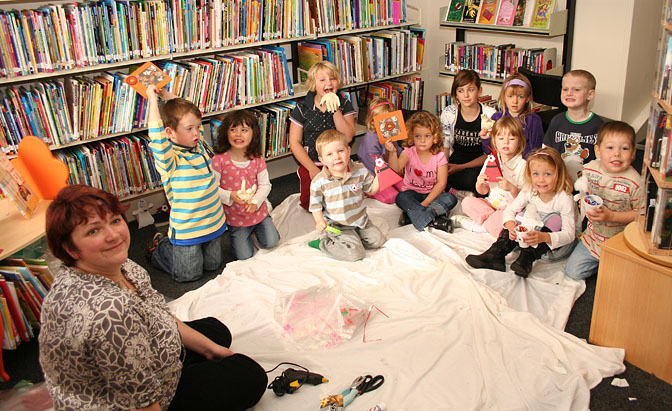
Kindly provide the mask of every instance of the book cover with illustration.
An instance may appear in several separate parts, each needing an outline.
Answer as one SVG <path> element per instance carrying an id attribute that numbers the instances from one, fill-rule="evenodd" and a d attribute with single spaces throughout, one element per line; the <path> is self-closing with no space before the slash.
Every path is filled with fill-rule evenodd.
<path id="1" fill-rule="evenodd" d="M 0 193 L 8 197 L 14 202 L 21 214 L 27 218 L 31 216 L 37 207 L 39 202 L 39 198 L 28 185 L 22 176 L 11 163 L 8 158 L 2 150 L 0 150 Z"/>
<path id="2" fill-rule="evenodd" d="M 513 26 L 523 26 L 525 19 L 527 4 L 527 0 L 518 0 L 516 7 L 515 14 L 513 22 Z M 530 0 L 531 3 L 534 4 L 534 0 Z"/>
<path id="3" fill-rule="evenodd" d="M 462 20 L 464 4 L 465 4 L 465 0 L 451 0 L 449 8 L 447 14 L 445 17 L 445 21 L 454 22 L 459 22 Z"/>
<path id="4" fill-rule="evenodd" d="M 478 20 L 478 24 L 493 24 L 495 20 L 497 9 L 497 0 L 481 0 L 482 2 L 480 13 Z"/>
<path id="5" fill-rule="evenodd" d="M 499 6 L 495 23 L 498 25 L 507 26 L 512 26 L 515 18 L 518 0 L 501 0 Z"/>
<path id="6" fill-rule="evenodd" d="M 532 17 L 531 27 L 538 28 L 548 28 L 549 18 L 555 7 L 556 0 L 537 0 Z"/>
<path id="7" fill-rule="evenodd" d="M 480 6 L 481 0 L 466 0 L 464 6 L 464 11 L 463 15 L 462 22 L 467 23 L 475 23 L 479 13 Z"/>
<path id="8" fill-rule="evenodd" d="M 380 143 L 384 144 L 388 141 L 393 141 L 404 140 L 408 137 L 402 112 L 400 109 L 392 112 L 378 115 L 374 117 L 374 124 L 376 124 L 376 130 Z"/>
<path id="9" fill-rule="evenodd" d="M 159 90 L 169 83 L 172 79 L 157 66 L 153 63 L 148 61 L 142 65 L 125 78 L 124 81 L 137 91 L 142 97 L 147 98 L 147 94 L 146 90 L 149 85 L 155 85 Z"/>

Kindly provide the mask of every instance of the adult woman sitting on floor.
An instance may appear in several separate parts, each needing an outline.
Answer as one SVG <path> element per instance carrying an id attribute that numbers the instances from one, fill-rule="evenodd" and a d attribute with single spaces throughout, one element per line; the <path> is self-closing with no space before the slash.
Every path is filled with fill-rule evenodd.
<path id="1" fill-rule="evenodd" d="M 230 352 L 231 335 L 226 326 L 212 317 L 184 323 L 170 313 L 162 295 L 152 288 L 148 272 L 127 258 L 130 236 L 123 214 L 125 208 L 115 196 L 98 189 L 82 185 L 71 185 L 62 189 L 46 212 L 46 237 L 51 252 L 63 262 L 56 274 L 54 284 L 43 303 L 39 338 L 40 360 L 48 389 L 56 409 L 194 409 L 243 410 L 257 403 L 266 389 L 267 377 L 261 366 L 247 356 Z"/>

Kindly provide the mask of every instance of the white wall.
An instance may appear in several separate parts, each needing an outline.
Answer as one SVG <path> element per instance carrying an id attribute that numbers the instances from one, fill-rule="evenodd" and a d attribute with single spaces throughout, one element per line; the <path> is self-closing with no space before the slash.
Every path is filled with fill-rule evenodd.
<path id="1" fill-rule="evenodd" d="M 583 68 L 594 74 L 597 79 L 596 97 L 591 108 L 599 114 L 612 119 L 621 119 L 632 124 L 637 129 L 645 123 L 654 79 L 655 69 L 654 65 L 660 28 L 662 0 L 577 0 L 576 9 L 571 69 Z M 435 94 L 450 90 L 452 77 L 438 77 L 439 62 L 444 53 L 444 44 L 455 40 L 455 30 L 439 27 L 439 8 L 448 5 L 450 1 L 433 2 L 429 0 L 410 1 L 422 9 L 421 26 L 427 30 L 427 37 L 422 76 L 425 83 L 424 108 L 433 112 L 435 108 Z M 515 42 L 517 46 L 530 47 L 541 44 L 546 47 L 557 47 L 560 60 L 562 51 L 562 38 L 549 39 L 539 37 L 468 32 L 465 39 L 469 42 L 483 41 L 497 44 Z M 485 84 L 484 93 L 496 97 L 499 93 L 499 86 Z M 564 2 L 559 1 L 559 7 L 564 8 Z"/>

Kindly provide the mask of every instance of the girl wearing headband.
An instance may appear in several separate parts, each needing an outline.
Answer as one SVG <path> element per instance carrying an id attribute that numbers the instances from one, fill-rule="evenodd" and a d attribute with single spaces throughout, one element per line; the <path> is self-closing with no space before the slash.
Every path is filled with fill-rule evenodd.
<path id="1" fill-rule="evenodd" d="M 475 186 L 477 178 L 487 156 L 483 151 L 479 134 L 484 127 L 484 123 L 495 114 L 495 109 L 480 103 L 478 99 L 482 91 L 480 79 L 477 73 L 472 70 L 460 70 L 453 81 L 451 91 L 453 103 L 445 108 L 440 116 L 444 139 L 444 152 L 449 161 L 448 168 L 448 187 L 458 190 L 476 191 Z"/>
<path id="2" fill-rule="evenodd" d="M 506 272 L 505 257 L 520 244 L 521 248 L 519 257 L 510 266 L 516 275 L 526 278 L 531 271 L 534 262 L 547 252 L 573 243 L 575 236 L 575 203 L 572 196 L 573 185 L 560 154 L 554 148 L 546 147 L 532 153 L 528 158 L 525 174 L 526 186 L 503 212 L 504 229 L 497 240 L 490 248 L 480 255 L 467 255 L 466 262 L 474 268 L 486 268 Z M 540 224 L 529 224 L 530 221 L 539 221 Z M 516 215 L 525 211 L 523 218 Z"/>
<path id="3" fill-rule="evenodd" d="M 369 103 L 367 119 L 366 118 L 367 131 L 359 146 L 357 154 L 359 160 L 369 171 L 374 176 L 376 176 L 375 167 L 375 157 L 381 157 L 387 162 L 388 155 L 384 145 L 379 142 L 373 118 L 381 114 L 389 113 L 397 110 L 395 106 L 388 100 L 382 97 L 375 97 Z M 397 195 L 402 185 L 401 181 L 394 186 L 391 186 L 375 194 L 372 198 L 387 204 L 394 204 Z M 393 143 L 398 155 L 401 153 L 401 148 L 395 141 Z"/>
<path id="4" fill-rule="evenodd" d="M 498 101 L 498 105 L 502 111 L 495 113 L 491 118 L 495 121 L 504 116 L 511 116 L 519 119 L 524 129 L 526 140 L 526 146 L 523 154 L 523 158 L 527 158 L 531 152 L 541 148 L 544 136 L 543 125 L 540 117 L 531 111 L 531 104 L 533 100 L 533 96 L 530 81 L 523 75 L 518 73 L 514 73 L 506 79 L 502 86 Z M 488 134 L 489 130 L 485 130 L 481 133 L 483 149 L 485 153 L 490 154 L 491 150 L 490 146 L 491 142 Z"/>

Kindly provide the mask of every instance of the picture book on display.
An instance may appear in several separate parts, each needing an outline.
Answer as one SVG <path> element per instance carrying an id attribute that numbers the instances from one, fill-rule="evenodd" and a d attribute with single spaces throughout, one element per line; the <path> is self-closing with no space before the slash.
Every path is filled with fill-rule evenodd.
<path id="1" fill-rule="evenodd" d="M 451 0 L 449 8 L 447 14 L 445 17 L 445 21 L 460 22 L 462 19 L 464 6 L 465 4 L 465 0 Z"/>
<path id="2" fill-rule="evenodd" d="M 532 17 L 531 26 L 535 28 L 547 28 L 548 26 L 550 14 L 554 12 L 556 0 L 537 0 L 535 6 Z"/>
<path id="3" fill-rule="evenodd" d="M 522 26 L 525 24 L 525 20 L 528 0 L 519 0 L 516 6 L 515 15 L 513 22 L 513 26 Z M 529 0 L 530 5 L 534 5 L 534 0 Z M 533 7 L 529 7 L 530 9 Z"/>
<path id="4" fill-rule="evenodd" d="M 494 23 L 497 11 L 497 0 L 482 0 L 478 22 L 480 24 L 492 24 Z"/>
<path id="5" fill-rule="evenodd" d="M 145 98 L 147 98 L 147 94 L 146 90 L 149 85 L 155 85 L 159 90 L 169 83 L 172 79 L 164 72 L 152 62 L 148 61 L 142 65 L 136 70 L 126 77 L 124 81 Z"/>
<path id="6" fill-rule="evenodd" d="M 374 124 L 376 124 L 376 130 L 380 143 L 384 144 L 388 141 L 393 141 L 404 140 L 408 137 L 401 109 L 393 112 L 378 115 L 374 117 Z"/>
<path id="7" fill-rule="evenodd" d="M 3 151 L 0 149 L 0 192 L 12 200 L 24 217 L 30 217 L 38 206 L 39 198 L 27 184 L 24 179 L 11 163 Z"/>
<path id="8" fill-rule="evenodd" d="M 508 26 L 512 26 L 515 18 L 517 5 L 518 5 L 518 0 L 500 0 L 499 6 L 495 23 L 498 25 Z"/>
<path id="9" fill-rule="evenodd" d="M 462 22 L 467 23 L 475 23 L 479 13 L 480 6 L 481 0 L 466 0 L 464 6 L 464 11 L 462 19 Z"/>

